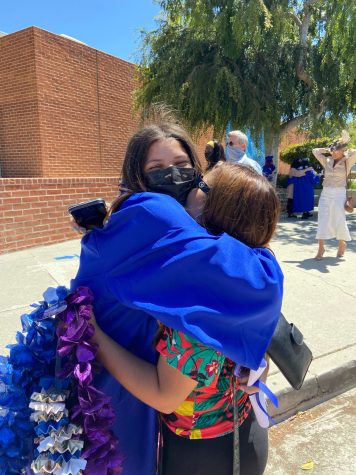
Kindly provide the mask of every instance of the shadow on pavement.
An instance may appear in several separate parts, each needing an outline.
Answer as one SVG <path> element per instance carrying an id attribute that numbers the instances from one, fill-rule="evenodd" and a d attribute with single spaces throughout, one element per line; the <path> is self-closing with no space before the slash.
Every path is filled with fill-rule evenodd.
<path id="1" fill-rule="evenodd" d="M 317 230 L 317 212 L 315 211 L 313 217 L 308 220 L 296 219 L 289 219 L 285 216 L 281 217 L 276 234 L 276 238 L 283 247 L 292 244 L 303 247 L 310 252 L 311 248 L 315 249 L 316 256 L 318 244 L 315 238 Z M 293 264 L 302 269 L 307 270 L 316 270 L 324 274 L 330 272 L 330 268 L 337 267 L 346 259 L 350 253 L 356 253 L 356 240 L 347 242 L 347 248 L 344 259 L 336 257 L 338 243 L 336 239 L 325 241 L 326 254 L 333 254 L 333 256 L 327 255 L 322 260 L 318 261 L 313 258 L 308 258 L 301 260 L 296 259 L 293 255 L 294 259 L 288 260 L 282 258 L 281 261 L 288 264 Z M 356 213 L 347 215 L 347 221 L 350 233 L 352 238 L 356 239 Z"/>
<path id="2" fill-rule="evenodd" d="M 283 260 L 284 263 L 291 264 L 296 264 L 298 268 L 301 268 L 305 270 L 316 270 L 322 273 L 330 273 L 329 267 L 335 267 L 339 266 L 344 259 L 330 257 L 326 257 L 319 261 L 318 261 L 313 258 L 306 259 L 301 261 L 299 260 Z"/>

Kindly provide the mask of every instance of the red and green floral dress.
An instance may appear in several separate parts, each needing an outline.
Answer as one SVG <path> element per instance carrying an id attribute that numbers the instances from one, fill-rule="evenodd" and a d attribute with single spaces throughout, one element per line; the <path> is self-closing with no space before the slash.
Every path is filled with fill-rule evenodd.
<path id="1" fill-rule="evenodd" d="M 198 383 L 196 387 L 176 410 L 170 414 L 162 414 L 163 421 L 174 433 L 180 436 L 192 439 L 198 439 L 213 438 L 225 435 L 233 431 L 233 398 L 232 387 L 234 365 L 230 360 L 220 353 L 206 346 L 193 338 L 173 329 L 165 328 L 156 345 L 157 351 L 166 358 L 167 363 Z M 239 425 L 246 419 L 251 409 L 251 404 L 247 394 L 239 390 L 238 401 Z"/>

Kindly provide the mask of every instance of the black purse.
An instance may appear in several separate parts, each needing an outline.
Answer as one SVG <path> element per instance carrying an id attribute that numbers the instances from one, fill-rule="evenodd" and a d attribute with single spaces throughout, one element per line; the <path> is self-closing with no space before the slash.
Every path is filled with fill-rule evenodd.
<path id="1" fill-rule="evenodd" d="M 307 345 L 305 344 L 303 335 L 297 327 L 293 323 L 289 324 L 281 312 L 278 323 L 268 348 L 267 353 L 294 389 L 300 389 L 302 385 L 309 367 L 313 358 L 312 353 Z"/>

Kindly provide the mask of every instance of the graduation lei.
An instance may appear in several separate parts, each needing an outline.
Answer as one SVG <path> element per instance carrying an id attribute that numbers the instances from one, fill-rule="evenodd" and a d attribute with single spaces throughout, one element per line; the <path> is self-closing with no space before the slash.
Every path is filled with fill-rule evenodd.
<path id="1" fill-rule="evenodd" d="M 92 308 L 93 296 L 88 288 L 82 287 L 71 293 L 64 287 L 46 289 L 42 302 L 32 305 L 33 312 L 21 316 L 22 332 L 17 332 L 15 344 L 8 345 L 9 356 L 0 356 L 0 471 L 1 475 L 16 474 L 99 475 L 121 474 L 123 461 L 118 449 L 118 441 L 111 430 L 115 415 L 110 403 L 110 398 L 94 387 L 93 376 L 97 346 L 90 342 L 95 329 L 89 322 Z"/>

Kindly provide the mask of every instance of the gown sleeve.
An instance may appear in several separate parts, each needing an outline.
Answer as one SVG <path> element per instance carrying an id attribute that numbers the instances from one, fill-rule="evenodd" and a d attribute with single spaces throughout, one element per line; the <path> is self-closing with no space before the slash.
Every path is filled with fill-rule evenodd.
<path id="1" fill-rule="evenodd" d="M 92 271 L 105 281 L 106 288 L 121 304 L 132 309 L 141 310 L 157 319 L 167 326 L 183 332 L 222 353 L 236 362 L 253 369 L 257 369 L 269 343 L 278 320 L 281 308 L 283 283 L 283 274 L 274 256 L 266 249 L 252 249 L 226 234 L 216 236 L 209 233 L 192 219 L 180 204 L 169 196 L 156 193 L 140 193 L 131 196 L 111 218 L 103 229 L 96 229 L 82 239 L 82 259 L 93 259 Z"/>

